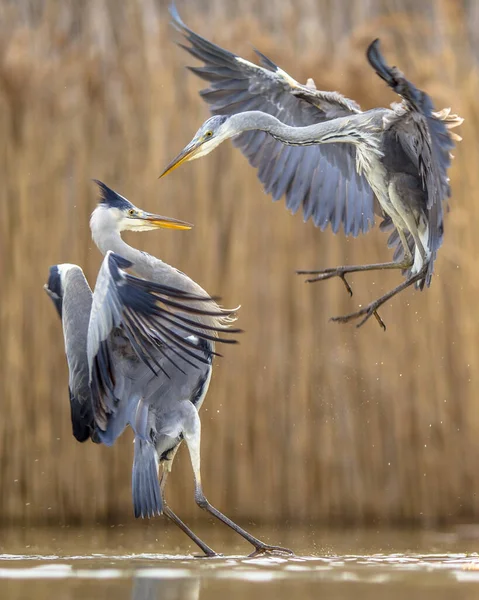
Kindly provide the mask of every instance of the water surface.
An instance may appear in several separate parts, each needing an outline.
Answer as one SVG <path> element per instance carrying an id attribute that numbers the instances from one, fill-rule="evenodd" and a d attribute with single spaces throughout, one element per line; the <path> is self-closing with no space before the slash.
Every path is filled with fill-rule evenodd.
<path id="1" fill-rule="evenodd" d="M 273 529 L 249 527 L 255 534 L 269 542 L 292 547 L 298 555 L 290 558 L 276 556 L 244 557 L 251 549 L 219 525 L 207 524 L 196 530 L 201 537 L 224 556 L 211 559 L 194 557 L 198 550 L 180 532 L 158 519 L 141 527 L 22 529 L 3 530 L 0 546 L 0 598 L 11 600 L 35 599 L 184 600 L 248 599 L 275 600 L 308 598 L 369 600 L 405 598 L 411 600 L 427 598 L 468 600 L 479 597 L 479 539 L 475 528 L 464 528 L 449 532 L 419 532 L 360 530 L 322 531 L 312 528 Z"/>

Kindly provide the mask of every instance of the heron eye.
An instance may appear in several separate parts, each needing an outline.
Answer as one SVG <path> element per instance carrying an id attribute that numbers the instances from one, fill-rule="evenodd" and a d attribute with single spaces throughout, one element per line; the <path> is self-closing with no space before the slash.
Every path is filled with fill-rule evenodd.
<path id="1" fill-rule="evenodd" d="M 128 211 L 128 215 L 130 216 L 134 216 L 135 214 L 135 210 L 133 209 L 129 209 Z"/>
<path id="2" fill-rule="evenodd" d="M 205 137 L 210 137 L 214 134 L 213 133 L 212 131 L 208 131 L 205 133 Z"/>

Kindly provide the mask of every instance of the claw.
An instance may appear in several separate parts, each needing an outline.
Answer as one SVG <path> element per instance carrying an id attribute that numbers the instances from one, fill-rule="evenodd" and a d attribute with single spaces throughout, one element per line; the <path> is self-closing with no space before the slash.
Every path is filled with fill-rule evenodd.
<path id="1" fill-rule="evenodd" d="M 377 311 L 376 309 L 373 313 L 380 327 L 382 327 L 383 331 L 386 331 L 386 326 L 384 322 Z M 359 325 L 358 326 L 359 328 Z"/>
<path id="2" fill-rule="evenodd" d="M 316 274 L 317 276 L 312 278 L 306 279 L 304 283 L 312 283 L 327 280 L 336 277 L 340 278 L 344 284 L 349 295 L 352 296 L 353 294 L 352 288 L 346 279 L 346 275 L 341 269 L 333 268 L 329 268 L 321 271 L 297 271 L 297 274 Z"/>
<path id="3" fill-rule="evenodd" d="M 353 292 L 351 287 L 346 278 L 344 273 L 338 273 L 338 275 L 343 282 L 345 286 L 347 291 L 351 297 L 353 296 Z"/>
<path id="4" fill-rule="evenodd" d="M 374 315 L 380 327 L 386 332 L 386 326 L 384 322 L 377 311 L 377 303 L 375 302 L 370 305 L 360 310 L 350 314 L 331 318 L 330 321 L 343 323 L 347 323 L 351 321 L 359 318 L 364 315 L 363 319 L 356 325 L 357 328 L 361 327 L 370 317 Z"/>

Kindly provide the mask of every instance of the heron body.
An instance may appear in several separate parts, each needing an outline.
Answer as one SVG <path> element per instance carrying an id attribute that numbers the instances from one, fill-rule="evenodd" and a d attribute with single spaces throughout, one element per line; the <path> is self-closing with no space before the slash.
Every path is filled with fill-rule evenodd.
<path id="1" fill-rule="evenodd" d="M 165 170 L 164 175 L 184 162 L 206 155 L 229 137 L 256 169 L 265 190 L 276 200 L 285 197 L 287 207 L 293 214 L 302 209 L 304 221 L 311 219 L 322 230 L 330 225 L 335 234 L 342 226 L 346 235 L 365 233 L 374 225 L 375 213 L 382 217 L 381 229 L 391 231 L 388 244 L 395 248 L 393 262 L 304 272 L 319 275 L 310 281 L 340 276 L 351 291 L 344 277 L 349 272 L 382 268 L 401 268 L 406 276 L 407 284 L 396 287 L 394 294 L 414 283 L 420 289 L 430 284 L 437 252 L 443 241 L 443 203 L 451 195 L 447 173 L 451 159 L 450 152 L 459 137 L 449 130 L 463 121 L 447 109 L 435 113 L 430 97 L 407 80 L 397 68 L 388 66 L 379 51 L 379 41 L 375 40 L 368 48 L 367 59 L 378 75 L 403 99 L 390 107 L 362 111 L 357 103 L 334 92 L 317 90 L 312 81 L 303 86 L 258 51 L 260 67 L 204 39 L 186 26 L 172 5 L 173 24 L 190 45 L 179 44 L 203 65 L 188 68 L 210 85 L 200 93 L 214 115 L 202 125 L 192 140 Z M 378 315 L 376 301 L 350 317 Z M 381 304 L 391 296 L 379 298 Z"/>
<path id="2" fill-rule="evenodd" d="M 198 412 L 208 391 L 216 342 L 235 343 L 234 339 L 226 339 L 220 334 L 241 332 L 231 328 L 235 311 L 221 308 L 199 285 L 182 272 L 160 260 L 127 244 L 121 239 L 121 230 L 145 231 L 158 228 L 191 229 L 188 223 L 144 212 L 99 181 L 101 199 L 90 220 L 91 235 L 104 256 L 93 293 L 79 265 L 64 264 L 51 267 L 46 289 L 62 319 L 68 368 L 73 431 L 79 442 L 90 438 L 111 446 L 129 425 L 135 435 L 132 486 L 135 517 L 150 517 L 164 512 L 208 555 L 216 554 L 186 526 L 164 502 L 164 488 L 175 454 L 184 439 L 188 447 L 195 479 L 195 498 L 197 503 L 253 544 L 256 552 L 287 551 L 264 543 L 246 532 L 208 503 L 202 489 L 200 467 L 201 424 Z M 163 470 L 160 482 L 158 473 L 159 465 Z"/>

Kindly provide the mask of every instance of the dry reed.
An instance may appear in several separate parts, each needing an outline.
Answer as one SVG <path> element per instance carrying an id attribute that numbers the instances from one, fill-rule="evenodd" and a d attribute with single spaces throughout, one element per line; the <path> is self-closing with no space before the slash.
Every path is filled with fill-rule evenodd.
<path id="1" fill-rule="evenodd" d="M 239 347 L 228 349 L 216 366 L 210 393 L 202 412 L 204 485 L 210 499 L 234 517 L 261 520 L 320 520 L 328 522 L 420 522 L 428 524 L 475 517 L 479 511 L 478 311 L 475 260 L 479 250 L 473 194 L 479 186 L 478 74 L 469 41 L 478 13 L 463 14 L 457 2 L 299 0 L 182 2 L 178 6 L 187 23 L 202 34 L 252 60 L 254 44 L 301 81 L 312 75 L 320 88 L 337 89 L 369 108 L 395 100 L 365 63 L 364 48 L 373 37 L 382 37 L 387 57 L 433 95 L 437 108 L 449 106 L 466 119 L 452 172 L 453 197 L 432 288 L 424 293 L 408 292 L 381 311 L 389 329 L 385 335 L 373 322 L 362 329 L 328 323 L 329 316 L 351 310 L 399 281 L 397 274 L 359 275 L 351 279 L 356 295 L 350 300 L 339 281 L 307 286 L 294 274 L 295 269 L 387 259 L 386 236 L 377 231 L 356 240 L 321 232 L 269 200 L 241 154 L 226 146 L 158 183 L 158 172 L 191 137 L 208 112 L 197 95 L 198 81 L 182 69 L 188 58 L 173 43 L 164 1 L 33 2 L 0 2 L 0 263 L 1 287 L 0 321 L 1 467 L 0 513 L 4 523 L 115 521 L 132 518 L 130 493 L 131 433 L 127 432 L 113 449 L 75 443 L 70 432 L 66 369 L 59 322 L 42 288 L 51 264 L 74 261 L 82 266 L 93 285 L 101 257 L 89 237 L 88 218 L 96 200 L 92 177 L 103 180 L 142 207 L 196 223 L 192 233 L 158 233 L 127 239 L 187 272 L 212 293 L 222 295 L 225 306 L 241 303 L 240 324 L 246 331 Z M 184 517 L 200 516 L 193 502 L 190 466 L 186 453 L 181 452 L 167 493 L 171 504 Z"/>

